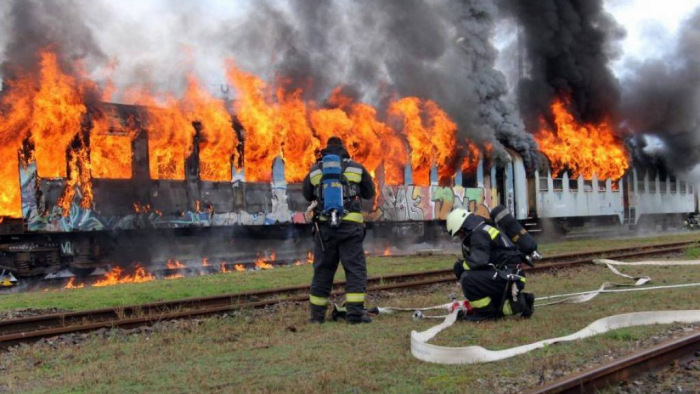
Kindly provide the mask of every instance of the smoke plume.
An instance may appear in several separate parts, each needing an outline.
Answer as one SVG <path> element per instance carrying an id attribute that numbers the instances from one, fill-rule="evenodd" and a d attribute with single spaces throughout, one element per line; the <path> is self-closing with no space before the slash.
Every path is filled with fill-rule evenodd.
<path id="1" fill-rule="evenodd" d="M 662 160 L 668 167 L 678 172 L 689 171 L 700 162 L 700 8 L 682 25 L 677 38 L 677 43 L 671 51 L 660 59 L 649 60 L 638 65 L 624 82 L 624 100 L 623 111 L 625 119 L 631 128 L 640 134 L 651 135 L 660 141 L 660 148 L 652 151 L 642 144 L 636 144 L 635 157 L 652 156 Z M 649 138 L 639 136 L 637 140 Z"/>
<path id="2" fill-rule="evenodd" d="M 37 0 L 14 0 L 4 7 L 6 15 L 3 21 L 8 39 L 2 52 L 2 62 L 0 66 L 0 72 L 5 79 L 11 79 L 18 71 L 27 72 L 35 71 L 39 61 L 39 51 L 46 48 L 54 50 L 57 54 L 62 67 L 67 72 L 71 72 L 77 61 L 94 64 L 105 60 L 105 56 L 96 40 L 92 31 L 85 22 L 85 16 L 80 6 L 74 1 L 49 2 Z"/>
<path id="3" fill-rule="evenodd" d="M 361 100 L 381 106 L 392 95 L 421 97 L 435 100 L 457 122 L 461 135 L 477 142 L 490 142 L 500 156 L 505 157 L 500 141 L 520 152 L 529 164 L 537 145 L 531 136 L 525 133 L 521 120 L 502 99 L 506 93 L 505 77 L 493 68 L 497 53 L 491 44 L 497 8 L 488 0 L 468 0 L 458 1 L 389 0 L 385 1 L 326 2 L 318 1 L 292 1 L 287 8 L 279 8 L 276 2 L 263 3 L 250 13 L 244 24 L 232 29 L 226 29 L 230 52 L 246 54 L 236 57 L 245 67 L 292 80 L 292 84 L 304 86 L 311 99 L 322 101 L 336 85 L 348 85 Z M 254 53 L 266 54 L 262 58 Z"/>
<path id="4" fill-rule="evenodd" d="M 502 99 L 506 92 L 505 77 L 494 69 L 496 52 L 490 42 L 498 9 L 488 0 L 400 0 L 333 2 L 315 0 L 259 1 L 226 6 L 186 1 L 155 1 L 126 7 L 106 1 L 81 1 L 51 2 L 14 0 L 3 21 L 11 25 L 2 68 L 3 78 L 11 78 L 13 69 L 25 69 L 36 63 L 37 49 L 55 45 L 65 66 L 69 67 L 77 59 L 83 59 L 94 77 L 107 58 L 116 66 L 111 77 L 121 91 L 134 84 L 172 92 L 183 88 L 184 74 L 193 73 L 211 87 L 224 81 L 223 60 L 233 58 L 238 66 L 261 76 L 269 82 L 282 82 L 291 87 L 303 87 L 307 98 L 322 104 L 334 87 L 343 85 L 359 100 L 381 107 L 395 96 L 415 96 L 436 101 L 458 125 L 461 137 L 492 144 L 495 155 L 507 159 L 502 143 L 517 150 L 529 163 L 537 146 L 517 115 Z"/>
<path id="5" fill-rule="evenodd" d="M 615 116 L 620 100 L 620 88 L 608 65 L 617 53 L 614 46 L 616 41 L 624 36 L 624 32 L 609 14 L 604 12 L 602 0 L 573 0 L 569 1 L 547 0 L 504 0 L 504 8 L 513 15 L 522 27 L 522 36 L 528 59 L 529 70 L 525 70 L 518 89 L 520 109 L 528 131 L 537 131 L 539 117 L 550 112 L 549 107 L 555 97 L 568 97 L 571 109 L 580 121 L 597 123 L 609 116 Z"/>

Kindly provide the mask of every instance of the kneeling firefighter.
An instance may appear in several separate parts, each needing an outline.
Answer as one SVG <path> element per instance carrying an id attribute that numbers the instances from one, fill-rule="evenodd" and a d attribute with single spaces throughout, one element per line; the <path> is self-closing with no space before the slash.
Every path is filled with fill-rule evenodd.
<path id="1" fill-rule="evenodd" d="M 446 222 L 447 230 L 451 236 L 462 239 L 462 251 L 464 259 L 458 260 L 454 266 L 454 272 L 462 287 L 464 295 L 472 308 L 471 314 L 464 317 L 468 320 L 475 320 L 499 318 L 504 316 L 520 314 L 524 317 L 530 317 L 534 311 L 534 294 L 523 292 L 525 284 L 525 277 L 520 271 L 520 265 L 523 261 L 523 255 L 508 237 L 493 223 L 464 209 L 456 209 L 448 215 Z"/>
<path id="2" fill-rule="evenodd" d="M 327 143 L 327 147 L 321 151 L 322 157 L 310 170 L 303 182 L 303 195 L 309 201 L 316 201 L 314 212 L 314 272 L 310 292 L 310 323 L 324 323 L 333 281 L 339 262 L 342 262 L 346 277 L 346 321 L 351 324 L 360 323 L 370 323 L 371 319 L 364 309 L 367 275 L 366 263 L 363 246 L 365 231 L 362 214 L 360 210 L 360 198 L 372 199 L 375 193 L 374 184 L 370 175 L 361 164 L 351 160 L 340 138 L 331 136 Z"/>

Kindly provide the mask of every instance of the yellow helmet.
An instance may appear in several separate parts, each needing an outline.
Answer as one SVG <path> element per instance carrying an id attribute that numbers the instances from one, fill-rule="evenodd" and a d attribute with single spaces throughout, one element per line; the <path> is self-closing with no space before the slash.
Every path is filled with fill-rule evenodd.
<path id="1" fill-rule="evenodd" d="M 471 214 L 471 213 L 466 210 L 462 208 L 457 208 L 448 214 L 446 221 L 446 227 L 448 232 L 451 236 L 455 236 L 457 232 L 461 229 L 464 223 Z"/>

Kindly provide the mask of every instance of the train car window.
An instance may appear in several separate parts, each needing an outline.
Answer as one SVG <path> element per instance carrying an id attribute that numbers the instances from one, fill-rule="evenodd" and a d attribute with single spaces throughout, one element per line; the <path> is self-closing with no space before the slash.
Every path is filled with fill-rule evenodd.
<path id="1" fill-rule="evenodd" d="M 659 187 L 659 191 L 661 194 L 665 194 L 667 190 L 666 187 L 666 181 L 661 181 Z"/>
<path id="2" fill-rule="evenodd" d="M 645 184 L 644 179 L 641 179 L 637 181 L 637 193 L 645 193 Z"/>
<path id="3" fill-rule="evenodd" d="M 539 177 L 539 187 L 540 191 L 547 191 L 549 190 L 548 187 L 547 177 Z"/>
<path id="4" fill-rule="evenodd" d="M 470 168 L 467 170 L 463 172 L 463 179 L 462 186 L 468 188 L 473 188 L 478 187 L 478 183 L 476 167 L 472 168 Z"/>
<path id="5" fill-rule="evenodd" d="M 687 192 L 687 184 L 685 182 L 681 181 L 680 182 L 680 193 L 682 194 L 686 194 Z"/>
<path id="6" fill-rule="evenodd" d="M 606 181 L 602 180 L 599 180 L 598 183 L 598 190 L 601 191 L 606 191 Z"/>
<path id="7" fill-rule="evenodd" d="M 655 180 L 650 180 L 649 183 L 649 193 L 656 193 L 656 184 Z"/>
<path id="8" fill-rule="evenodd" d="M 576 179 L 570 179 L 569 182 L 569 187 L 570 191 L 574 192 L 578 191 L 578 180 Z"/>
<path id="9" fill-rule="evenodd" d="M 593 191 L 593 187 L 592 180 L 584 180 L 584 191 L 587 192 L 591 192 Z"/>
<path id="10" fill-rule="evenodd" d="M 676 194 L 677 190 L 677 183 L 675 177 L 670 177 L 670 193 L 672 194 Z"/>
<path id="11" fill-rule="evenodd" d="M 619 181 L 618 179 L 617 181 L 613 181 L 611 182 L 611 186 L 612 192 L 620 192 Z"/>
<path id="12" fill-rule="evenodd" d="M 559 178 L 555 178 L 554 180 L 553 178 L 553 190 L 556 192 L 562 192 L 563 190 L 563 179 Z"/>

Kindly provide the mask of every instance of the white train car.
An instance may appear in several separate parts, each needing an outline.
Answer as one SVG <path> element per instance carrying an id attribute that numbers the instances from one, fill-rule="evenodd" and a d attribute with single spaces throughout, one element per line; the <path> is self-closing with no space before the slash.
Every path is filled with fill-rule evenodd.
<path id="1" fill-rule="evenodd" d="M 534 178 L 529 180 L 531 195 L 535 202 L 531 204 L 531 215 L 540 221 L 547 220 L 554 222 L 564 231 L 574 227 L 579 227 L 591 224 L 610 224 L 636 226 L 641 224 L 650 225 L 681 225 L 686 216 L 696 211 L 697 201 L 694 188 L 688 182 L 669 176 L 661 180 L 657 174 L 652 180 L 646 175 L 640 177 L 637 170 L 633 168 L 624 176 L 616 181 L 611 179 L 601 180 L 594 176 L 592 180 L 584 180 L 581 175 L 576 179 L 570 179 L 565 171 L 560 178 L 552 178 L 551 173 L 542 174 L 538 171 L 534 171 Z"/>

